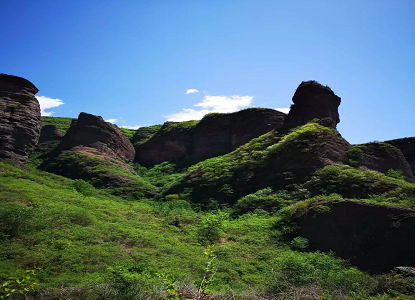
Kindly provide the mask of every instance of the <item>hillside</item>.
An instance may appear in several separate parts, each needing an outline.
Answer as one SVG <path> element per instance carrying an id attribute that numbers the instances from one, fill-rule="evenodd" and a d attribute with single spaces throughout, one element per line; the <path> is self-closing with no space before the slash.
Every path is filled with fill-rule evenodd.
<path id="1" fill-rule="evenodd" d="M 413 154 L 412 138 L 385 142 L 351 145 L 338 132 L 340 98 L 328 87 L 313 81 L 301 82 L 294 95 L 292 108 L 288 115 L 271 109 L 253 108 L 229 114 L 209 114 L 199 121 L 173 122 L 130 130 L 121 129 L 97 116 L 81 112 L 76 119 L 32 115 L 38 125 L 27 134 L 29 107 L 38 107 L 34 94 L 38 89 L 23 79 L 2 75 L 0 79 L 0 114 L 7 130 L 0 131 L 0 299 L 176 299 L 347 299 L 351 300 L 415 299 L 413 268 L 415 263 L 415 180 L 411 166 Z"/>

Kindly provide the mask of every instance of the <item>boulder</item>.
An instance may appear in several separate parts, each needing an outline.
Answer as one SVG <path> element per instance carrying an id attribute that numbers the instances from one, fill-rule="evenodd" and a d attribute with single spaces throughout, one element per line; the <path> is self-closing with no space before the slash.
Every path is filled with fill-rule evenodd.
<path id="1" fill-rule="evenodd" d="M 173 159 L 182 158 L 203 159 L 231 152 L 240 146 L 257 137 L 277 128 L 281 127 L 286 116 L 284 113 L 272 109 L 252 108 L 233 113 L 226 114 L 214 113 L 206 115 L 200 122 L 195 121 L 179 122 L 167 122 L 147 141 L 136 146 L 136 161 L 143 165 L 148 166 L 156 164 Z"/>
<path id="2" fill-rule="evenodd" d="M 128 139 L 116 125 L 109 124 L 102 119 L 102 117 L 81 112 L 77 120 L 73 120 L 71 126 L 66 133 L 57 149 L 57 151 L 69 150 L 77 146 L 81 146 L 95 149 L 100 153 L 112 159 L 119 159 L 126 162 L 130 162 L 134 159 L 135 153 L 134 147 Z"/>
<path id="3" fill-rule="evenodd" d="M 350 261 L 354 265 L 365 271 L 369 271 L 375 273 L 388 272 L 397 266 L 415 266 L 415 260 L 414 252 L 415 246 L 415 214 L 414 210 L 355 201 L 334 200 L 314 203 L 305 209 L 297 211 L 291 221 L 297 225 L 298 229 L 295 235 L 309 239 L 309 250 L 333 251 L 339 256 Z"/>
<path id="4" fill-rule="evenodd" d="M 41 129 L 41 118 L 39 102 L 34 95 L 39 91 L 32 83 L 25 79 L 20 77 L 4 74 L 0 74 L 0 161 L 11 161 L 24 168 L 29 155 L 33 152 L 38 141 Z"/>
<path id="5" fill-rule="evenodd" d="M 341 100 L 328 86 L 324 86 L 315 81 L 303 81 L 298 87 L 292 99 L 294 104 L 292 105 L 289 113 L 285 121 L 284 125 L 288 127 L 294 127 L 306 124 L 307 123 L 316 118 L 320 119 L 329 118 L 333 119 L 332 127 L 335 128 L 340 121 L 338 110 Z"/>

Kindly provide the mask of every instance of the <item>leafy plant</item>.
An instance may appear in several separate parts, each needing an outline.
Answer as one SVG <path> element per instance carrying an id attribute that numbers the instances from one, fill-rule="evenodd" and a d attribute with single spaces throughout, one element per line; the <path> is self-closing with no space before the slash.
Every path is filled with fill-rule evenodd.
<path id="1" fill-rule="evenodd" d="M 24 273 L 17 277 L 8 277 L 6 281 L 3 281 L 0 285 L 0 300 L 8 299 L 14 294 L 25 294 L 35 289 L 38 285 L 38 283 L 34 278 L 42 268 L 37 267 L 33 267 L 33 269 L 28 269 Z"/>
<path id="2" fill-rule="evenodd" d="M 198 287 L 198 296 L 200 297 L 203 295 L 207 295 L 211 294 L 211 290 L 209 288 L 214 279 L 214 277 L 218 269 L 219 265 L 220 264 L 216 261 L 217 255 L 216 257 L 214 245 L 211 245 L 206 247 L 204 252 L 203 252 L 206 258 L 206 265 L 205 265 L 203 278 L 199 281 L 195 281 L 195 283 Z"/>
<path id="3" fill-rule="evenodd" d="M 156 273 L 157 277 L 161 279 L 165 285 L 165 289 L 168 295 L 166 299 L 173 300 L 180 300 L 184 299 L 179 289 L 176 285 L 176 279 L 170 274 Z"/>
<path id="4" fill-rule="evenodd" d="M 405 176 L 404 178 L 403 171 L 399 169 L 389 169 L 386 174 L 387 176 L 397 179 L 404 180 Z"/>
<path id="5" fill-rule="evenodd" d="M 223 221 L 229 218 L 229 214 L 219 210 L 215 213 L 207 213 L 199 226 L 198 234 L 199 236 L 199 240 L 203 243 L 207 243 L 212 244 L 216 242 L 222 236 L 223 232 Z"/>
<path id="6" fill-rule="evenodd" d="M 297 237 L 293 239 L 290 244 L 291 248 L 294 250 L 302 251 L 308 248 L 309 241 L 308 240 L 308 239 L 301 237 Z"/>

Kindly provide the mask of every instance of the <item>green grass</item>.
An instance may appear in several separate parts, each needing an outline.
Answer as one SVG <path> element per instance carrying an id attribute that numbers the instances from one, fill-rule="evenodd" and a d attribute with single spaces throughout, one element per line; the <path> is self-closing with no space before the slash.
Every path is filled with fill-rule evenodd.
<path id="1" fill-rule="evenodd" d="M 140 127 L 136 132 L 132 139 L 135 147 L 144 143 L 148 140 L 156 133 L 161 129 L 162 125 L 158 124 L 159 125 L 155 125 L 144 127 Z"/>
<path id="2" fill-rule="evenodd" d="M 133 136 L 134 136 L 137 131 L 138 130 L 123 128 L 119 127 L 121 128 L 119 128 L 129 140 L 131 140 Z"/>
<path id="3" fill-rule="evenodd" d="M 61 133 L 66 133 L 70 126 L 73 119 L 74 118 L 60 117 L 54 117 L 42 116 L 42 126 L 49 125 L 55 125 L 59 131 L 63 132 Z"/>
<path id="4" fill-rule="evenodd" d="M 177 195 L 169 198 L 166 203 L 144 198 L 117 197 L 101 189 L 94 190 L 83 183 L 29 167 L 24 171 L 10 163 L 2 162 L 0 166 L 0 271 L 0 279 L 19 274 L 24 270 L 36 266 L 42 268 L 38 277 L 40 285 L 34 299 L 64 297 L 68 299 L 158 299 L 165 285 L 156 274 L 170 274 L 175 277 L 179 291 L 190 288 L 196 291 L 192 281 L 202 279 L 206 260 L 203 254 L 206 240 L 215 244 L 217 259 L 220 264 L 214 280 L 209 288 L 215 293 L 227 297 L 233 294 L 240 299 L 264 296 L 272 297 L 278 295 L 286 297 L 296 289 L 311 289 L 319 294 L 334 296 L 326 299 L 336 299 L 340 288 L 343 295 L 373 296 L 377 294 L 383 295 L 391 284 L 382 283 L 384 279 L 367 275 L 330 254 L 317 253 L 303 253 L 291 251 L 288 244 L 280 237 L 284 229 L 277 226 L 279 217 L 259 207 L 248 213 L 233 217 L 226 211 L 197 212 Z M 271 190 L 265 190 L 251 195 L 251 202 L 267 202 L 272 195 L 287 200 L 287 193 Z M 175 172 L 175 168 L 166 164 L 158 167 L 158 171 Z"/>

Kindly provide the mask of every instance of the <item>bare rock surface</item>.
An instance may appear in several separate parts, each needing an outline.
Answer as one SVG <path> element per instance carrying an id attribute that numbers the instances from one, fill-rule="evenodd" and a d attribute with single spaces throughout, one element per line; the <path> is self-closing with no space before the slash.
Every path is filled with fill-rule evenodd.
<path id="1" fill-rule="evenodd" d="M 136 147 L 136 161 L 143 165 L 149 166 L 173 159 L 182 158 L 207 158 L 231 152 L 238 147 L 259 136 L 279 127 L 283 124 L 286 114 L 272 109 L 262 109 L 252 108 L 233 113 L 225 114 L 214 113 L 206 115 L 200 122 L 194 121 L 182 122 L 178 123 L 172 122 L 166 122 L 150 139 Z"/>
<path id="2" fill-rule="evenodd" d="M 284 124 L 289 127 L 294 127 L 303 125 L 316 118 L 321 119 L 330 118 L 334 121 L 332 127 L 335 128 L 340 121 L 338 110 L 341 100 L 328 86 L 324 86 L 315 81 L 303 81 L 298 87 L 292 99 L 293 104 Z"/>
<path id="3" fill-rule="evenodd" d="M 24 168 L 29 155 L 33 152 L 38 141 L 41 129 L 41 118 L 39 102 L 34 95 L 39 91 L 30 81 L 20 77 L 4 74 L 0 74 L 0 160 L 5 161 L 12 161 Z"/>
<path id="4" fill-rule="evenodd" d="M 77 120 L 73 120 L 71 126 L 62 140 L 57 149 L 59 151 L 72 149 L 77 146 L 82 146 L 92 148 L 105 155 L 113 159 L 120 159 L 126 162 L 131 162 L 135 155 L 134 147 L 128 139 L 117 126 L 105 122 L 101 117 L 81 112 Z"/>
<path id="5" fill-rule="evenodd" d="M 339 256 L 350 261 L 354 265 L 365 271 L 375 272 L 373 273 L 388 272 L 398 266 L 415 266 L 415 260 L 414 252 L 415 246 L 415 210 L 388 206 L 384 206 L 355 201 L 334 200 L 326 202 L 314 203 L 305 210 L 298 211 L 296 216 L 291 220 L 299 226 L 296 235 L 309 239 L 309 250 L 333 251 Z M 328 208 L 322 210 L 323 206 Z"/>

